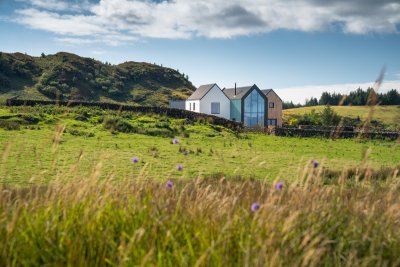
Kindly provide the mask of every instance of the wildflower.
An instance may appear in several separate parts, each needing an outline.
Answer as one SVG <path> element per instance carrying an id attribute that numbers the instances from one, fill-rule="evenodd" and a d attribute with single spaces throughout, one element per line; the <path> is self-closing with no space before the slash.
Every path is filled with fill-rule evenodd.
<path id="1" fill-rule="evenodd" d="M 283 187 L 283 182 L 279 181 L 281 182 L 278 182 L 275 186 L 275 187 L 277 190 L 281 190 Z"/>
<path id="2" fill-rule="evenodd" d="M 132 163 L 138 163 L 139 162 L 139 158 L 138 157 L 134 157 L 133 159 L 132 157 Z"/>
<path id="3" fill-rule="evenodd" d="M 180 164 L 178 165 L 176 166 L 178 167 L 176 167 L 178 171 L 182 171 L 183 170 L 183 166 Z"/>
<path id="4" fill-rule="evenodd" d="M 175 138 L 172 140 L 172 144 L 179 144 L 179 140 L 176 138 Z"/>
<path id="5" fill-rule="evenodd" d="M 314 160 L 312 160 L 313 168 L 317 168 L 319 164 L 318 161 Z"/>
<path id="6" fill-rule="evenodd" d="M 254 212 L 258 210 L 259 210 L 260 206 L 257 202 L 254 202 L 251 206 L 251 211 Z"/>
<path id="7" fill-rule="evenodd" d="M 167 189 L 168 188 L 172 188 L 173 186 L 173 182 L 170 180 L 168 180 L 166 184 Z"/>

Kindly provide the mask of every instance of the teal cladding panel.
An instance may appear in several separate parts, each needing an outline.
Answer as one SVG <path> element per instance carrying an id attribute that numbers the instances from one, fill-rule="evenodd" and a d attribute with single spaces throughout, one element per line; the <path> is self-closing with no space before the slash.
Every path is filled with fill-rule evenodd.
<path id="1" fill-rule="evenodd" d="M 236 122 L 241 122 L 241 100 L 231 100 L 230 105 L 230 119 L 233 120 L 238 121 Z"/>

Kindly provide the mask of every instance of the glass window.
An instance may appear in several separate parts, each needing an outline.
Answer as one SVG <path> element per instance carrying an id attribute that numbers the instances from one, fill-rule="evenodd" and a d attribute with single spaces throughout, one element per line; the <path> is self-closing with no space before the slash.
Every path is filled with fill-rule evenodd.
<path id="1" fill-rule="evenodd" d="M 211 114 L 220 114 L 220 103 L 218 102 L 212 102 L 211 105 Z"/>
<path id="2" fill-rule="evenodd" d="M 191 102 L 189 102 L 189 110 L 191 110 Z"/>
<path id="3" fill-rule="evenodd" d="M 268 125 L 276 126 L 277 124 L 277 119 L 268 119 Z"/>
<path id="4" fill-rule="evenodd" d="M 244 100 L 244 125 L 248 127 L 260 126 L 262 127 L 264 126 L 265 118 L 265 101 L 263 97 L 255 90 L 253 90 Z"/>
<path id="5" fill-rule="evenodd" d="M 269 102 L 269 108 L 274 108 L 274 102 Z"/>
<path id="6" fill-rule="evenodd" d="M 193 109 L 195 112 L 195 103 L 193 103 Z"/>

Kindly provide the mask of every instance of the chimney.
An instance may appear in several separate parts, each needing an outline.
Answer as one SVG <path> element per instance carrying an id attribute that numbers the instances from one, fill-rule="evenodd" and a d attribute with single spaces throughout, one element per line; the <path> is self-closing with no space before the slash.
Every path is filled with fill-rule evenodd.
<path id="1" fill-rule="evenodd" d="M 235 89 L 234 94 L 236 97 L 236 81 L 235 84 Z"/>

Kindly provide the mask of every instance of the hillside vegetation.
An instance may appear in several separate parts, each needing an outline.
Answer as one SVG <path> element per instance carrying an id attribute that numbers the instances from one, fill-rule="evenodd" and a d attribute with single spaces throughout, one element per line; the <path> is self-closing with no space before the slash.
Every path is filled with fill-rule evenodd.
<path id="1" fill-rule="evenodd" d="M 400 126 L 400 106 L 375 106 L 373 114 L 372 119 L 378 121 L 387 125 Z M 355 119 L 359 118 L 362 122 L 368 117 L 371 107 L 367 106 L 331 106 L 331 108 L 341 116 L 350 118 Z M 309 113 L 313 110 L 317 112 L 322 112 L 326 106 L 312 106 L 310 107 L 305 107 L 289 109 L 283 110 L 284 121 L 288 121 L 292 117 L 295 115 L 303 115 Z"/>
<path id="2" fill-rule="evenodd" d="M 167 106 L 169 99 L 186 99 L 195 89 L 191 82 L 182 74 L 172 69 L 148 63 L 128 62 L 117 65 L 106 64 L 90 58 L 85 58 L 72 54 L 61 52 L 54 55 L 43 55 L 39 58 L 19 53 L 10 54 L 6 53 L 0 53 L 0 93 L 3 98 L 14 96 L 25 99 L 51 99 L 120 102 L 134 104 L 161 106 Z"/>

